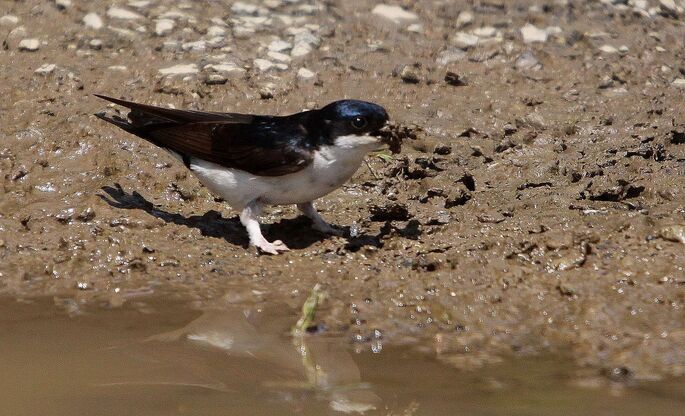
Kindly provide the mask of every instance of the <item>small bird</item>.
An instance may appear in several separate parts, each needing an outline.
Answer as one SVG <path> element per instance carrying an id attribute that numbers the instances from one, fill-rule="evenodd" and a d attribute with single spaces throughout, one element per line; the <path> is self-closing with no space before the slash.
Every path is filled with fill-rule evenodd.
<path id="1" fill-rule="evenodd" d="M 313 202 L 343 185 L 357 170 L 368 152 L 379 149 L 384 143 L 379 131 L 390 119 L 385 109 L 377 104 L 356 100 L 342 100 L 333 102 L 320 109 L 305 111 L 285 116 L 258 115 L 171 109 L 137 103 L 95 94 L 98 97 L 129 109 L 128 120 L 118 116 L 109 117 L 100 112 L 96 116 L 126 131 L 169 151 L 197 176 L 200 182 L 240 212 L 240 220 L 248 233 L 250 243 L 265 253 L 274 254 L 290 250 L 281 240 L 270 242 L 262 235 L 259 220 L 264 205 L 297 204 L 298 209 L 312 220 L 313 228 L 323 233 L 342 235 L 341 231 L 328 224 L 315 209 Z"/>

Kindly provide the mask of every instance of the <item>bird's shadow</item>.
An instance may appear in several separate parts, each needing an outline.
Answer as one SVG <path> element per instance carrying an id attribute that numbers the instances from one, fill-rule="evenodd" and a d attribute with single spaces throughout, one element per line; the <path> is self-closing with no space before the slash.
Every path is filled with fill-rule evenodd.
<path id="1" fill-rule="evenodd" d="M 124 190 L 119 183 L 115 183 L 114 186 L 105 186 L 101 188 L 106 195 L 101 194 L 97 195 L 112 207 L 122 209 L 137 209 L 142 210 L 153 216 L 166 222 L 199 229 L 203 236 L 223 238 L 231 244 L 248 247 L 249 241 L 247 234 L 238 217 L 224 218 L 221 213 L 211 210 L 202 215 L 196 215 L 187 217 L 177 213 L 170 213 L 157 207 L 136 191 L 129 193 Z M 310 220 L 303 216 L 292 219 L 283 219 L 270 225 L 262 225 L 263 232 L 268 240 L 281 240 L 292 249 L 303 249 L 330 237 L 312 229 Z M 301 232 L 304 228 L 308 232 Z"/>

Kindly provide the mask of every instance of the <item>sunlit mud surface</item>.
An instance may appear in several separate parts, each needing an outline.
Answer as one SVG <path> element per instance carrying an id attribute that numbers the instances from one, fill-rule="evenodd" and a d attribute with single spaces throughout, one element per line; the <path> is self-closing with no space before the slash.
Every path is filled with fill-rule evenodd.
<path id="1" fill-rule="evenodd" d="M 214 415 L 335 414 L 408 415 L 575 415 L 680 415 L 685 404 L 685 379 L 629 385 L 618 383 L 605 385 L 578 378 L 577 371 L 565 357 L 519 358 L 473 371 L 458 370 L 437 360 L 434 355 L 396 348 L 384 349 L 380 340 L 375 351 L 354 352 L 347 340 L 307 334 L 299 339 L 288 334 L 298 314 L 285 305 L 246 307 L 224 299 L 201 311 L 155 298 L 113 311 L 95 307 L 75 312 L 58 300 L 43 299 L 27 302 L 4 299 L 0 301 L 0 345 L 3 367 L 0 382 L 0 414 L 9 415 Z"/>

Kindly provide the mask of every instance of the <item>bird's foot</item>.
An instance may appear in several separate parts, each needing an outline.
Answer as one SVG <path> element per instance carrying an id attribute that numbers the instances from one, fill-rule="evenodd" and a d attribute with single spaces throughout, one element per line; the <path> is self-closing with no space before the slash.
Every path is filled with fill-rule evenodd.
<path id="1" fill-rule="evenodd" d="M 265 240 L 264 241 L 255 245 L 260 251 L 269 254 L 276 255 L 282 252 L 291 250 L 280 240 L 276 240 L 271 243 Z"/>

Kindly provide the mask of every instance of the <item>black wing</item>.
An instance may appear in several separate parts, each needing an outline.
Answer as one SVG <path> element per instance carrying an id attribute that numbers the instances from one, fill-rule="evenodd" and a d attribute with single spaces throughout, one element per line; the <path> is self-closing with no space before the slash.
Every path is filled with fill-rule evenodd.
<path id="1" fill-rule="evenodd" d="M 238 169 L 262 176 L 279 176 L 300 171 L 312 161 L 314 147 L 307 131 L 298 121 L 298 117 L 279 117 L 169 109 L 134 103 L 98 95 L 99 97 L 131 109 L 127 120 L 117 117 L 110 118 L 98 113 L 98 117 L 159 146 L 170 149 L 184 156 L 191 156 L 221 165 L 225 167 Z"/>

